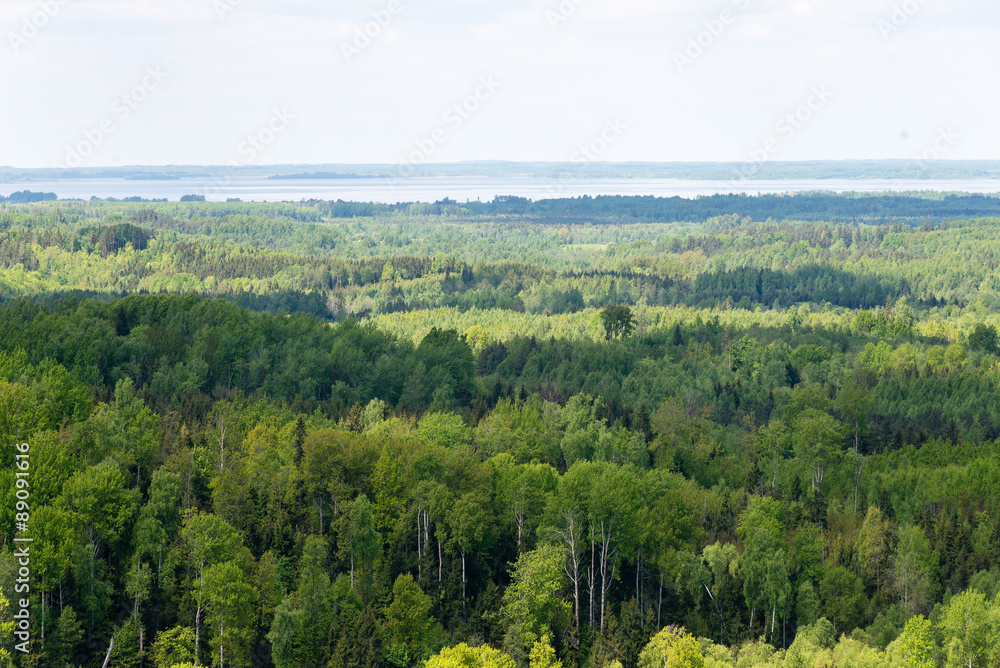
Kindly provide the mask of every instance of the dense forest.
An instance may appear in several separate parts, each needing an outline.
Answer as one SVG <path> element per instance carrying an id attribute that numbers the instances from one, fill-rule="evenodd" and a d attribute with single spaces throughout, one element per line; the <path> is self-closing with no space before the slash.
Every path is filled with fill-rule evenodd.
<path id="1" fill-rule="evenodd" d="M 985 216 L 991 197 L 891 196 L 875 207 L 856 196 L 735 198 L 726 215 L 693 215 L 678 223 L 645 200 L 571 200 L 561 212 L 508 200 L 474 206 L 447 201 L 387 208 L 339 202 L 257 203 L 45 202 L 0 204 L 0 534 L 0 661 L 40 668 L 73 666 L 407 668 L 594 668 L 866 666 L 990 666 L 1000 658 L 1000 219 Z"/>

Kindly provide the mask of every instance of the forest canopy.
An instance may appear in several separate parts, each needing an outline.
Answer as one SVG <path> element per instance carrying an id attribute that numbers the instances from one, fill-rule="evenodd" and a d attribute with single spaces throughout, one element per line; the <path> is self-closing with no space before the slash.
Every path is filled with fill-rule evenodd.
<path id="1" fill-rule="evenodd" d="M 990 665 L 1000 653 L 1000 349 L 999 218 L 985 217 L 992 198 L 888 198 L 855 217 L 856 196 L 802 196 L 785 216 L 773 210 L 797 198 L 742 198 L 733 211 L 672 221 L 641 201 L 575 200 L 558 212 L 516 201 L 379 208 L 357 203 L 51 202 L 0 205 L 0 533 L 0 623 L 11 623 L 20 604 L 15 538 L 31 537 L 30 654 L 18 652 L 5 626 L 3 645 L 18 666 L 101 666 L 110 651 L 109 666 L 395 667 L 654 668 L 659 666 Z M 21 443 L 30 450 L 30 509 L 17 509 L 18 465 Z"/>

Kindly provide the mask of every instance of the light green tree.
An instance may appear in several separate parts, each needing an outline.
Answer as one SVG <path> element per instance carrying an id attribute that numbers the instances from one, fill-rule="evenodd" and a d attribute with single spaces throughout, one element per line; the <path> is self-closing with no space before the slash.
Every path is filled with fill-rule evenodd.
<path id="1" fill-rule="evenodd" d="M 890 573 L 891 544 L 893 541 L 894 527 L 877 506 L 870 506 L 858 537 L 858 557 L 864 570 L 870 581 L 875 584 L 876 591 L 880 592 Z"/>
<path id="2" fill-rule="evenodd" d="M 842 439 L 840 423 L 825 412 L 808 407 L 797 417 L 794 424 L 794 451 L 799 460 L 807 466 L 810 475 L 811 489 L 814 493 L 821 491 L 827 468 L 837 460 Z"/>
<path id="3" fill-rule="evenodd" d="M 900 636 L 888 646 L 886 653 L 894 664 L 903 668 L 935 668 L 937 664 L 934 658 L 934 633 L 931 622 L 919 614 L 911 618 L 906 623 Z"/>
<path id="4" fill-rule="evenodd" d="M 471 492 L 458 498 L 451 509 L 447 514 L 446 521 L 449 531 L 450 542 L 458 551 L 461 559 L 463 615 L 466 607 L 467 559 L 470 553 L 478 548 L 486 533 L 490 519 L 488 498 L 477 492 Z"/>
<path id="5" fill-rule="evenodd" d="M 996 632 L 997 626 L 994 612 L 982 593 L 971 590 L 955 595 L 943 612 L 940 623 L 949 666 L 963 666 L 967 668 L 986 668 L 997 643 Z"/>
<path id="6" fill-rule="evenodd" d="M 274 617 L 270 629 L 266 637 L 271 646 L 271 656 L 276 668 L 291 668 L 296 665 L 294 654 L 295 641 L 301 630 L 304 612 L 301 608 L 296 607 L 292 597 L 285 597 L 275 610 Z"/>
<path id="7" fill-rule="evenodd" d="M 926 608 L 931 602 L 937 587 L 938 554 L 932 551 L 927 537 L 919 526 L 904 527 L 900 532 L 892 572 L 893 583 L 898 597 L 909 612 L 915 613 Z"/>
<path id="8" fill-rule="evenodd" d="M 550 639 L 548 635 L 543 635 L 534 645 L 529 654 L 529 668 L 562 668 L 562 662 L 557 659 L 556 654 L 550 643 Z"/>
<path id="9" fill-rule="evenodd" d="M 375 518 L 372 505 L 365 494 L 361 494 L 341 517 L 342 528 L 340 532 L 338 546 L 343 560 L 349 564 L 351 587 L 355 586 L 355 573 L 360 570 L 365 577 L 370 577 L 381 548 L 381 537 L 376 528 Z"/>
<path id="10" fill-rule="evenodd" d="M 473 648 L 463 643 L 451 648 L 446 648 L 426 661 L 425 668 L 516 668 L 515 662 L 508 655 L 486 645 Z"/>
<path id="11" fill-rule="evenodd" d="M 236 530 L 222 519 L 212 514 L 191 515 L 185 523 L 181 533 L 188 560 L 193 570 L 194 590 L 197 607 L 195 613 L 195 652 L 197 656 L 201 648 L 201 623 L 206 604 L 205 593 L 205 575 L 211 566 L 223 563 L 232 559 L 242 544 L 242 540 Z"/>
<path id="12" fill-rule="evenodd" d="M 181 626 L 176 626 L 159 632 L 152 646 L 151 654 L 155 668 L 170 668 L 176 665 L 186 663 L 192 663 L 195 658 L 195 637 L 194 630 L 189 627 Z"/>
<path id="13" fill-rule="evenodd" d="M 773 626 L 780 606 L 782 612 L 786 612 L 791 599 L 791 590 L 782 542 L 782 527 L 779 517 L 779 504 L 771 497 L 753 497 L 745 511 L 740 515 L 737 532 L 744 545 L 744 551 L 739 561 L 739 570 L 742 575 L 746 602 L 751 611 L 750 624 L 752 628 L 756 611 L 770 612 Z"/>
<path id="14" fill-rule="evenodd" d="M 672 627 L 667 627 L 655 635 L 640 653 L 638 661 L 638 668 L 704 668 L 704 657 L 699 643 L 692 635 L 682 628 Z"/>
<path id="15" fill-rule="evenodd" d="M 241 569 L 232 560 L 210 567 L 205 573 L 202 591 L 207 604 L 206 623 L 215 631 L 211 643 L 214 657 L 212 663 L 220 668 L 228 666 L 240 667 L 249 663 L 249 647 L 256 628 L 256 609 L 258 602 L 258 593 Z"/>
<path id="16" fill-rule="evenodd" d="M 568 614 L 570 606 L 559 598 L 558 593 L 564 585 L 563 561 L 564 557 L 560 549 L 553 545 L 543 545 L 536 550 L 521 554 L 511 571 L 511 582 L 504 595 L 501 614 L 521 637 L 525 650 L 530 649 L 540 637 L 550 632 L 550 621 L 557 610 L 565 610 Z"/>

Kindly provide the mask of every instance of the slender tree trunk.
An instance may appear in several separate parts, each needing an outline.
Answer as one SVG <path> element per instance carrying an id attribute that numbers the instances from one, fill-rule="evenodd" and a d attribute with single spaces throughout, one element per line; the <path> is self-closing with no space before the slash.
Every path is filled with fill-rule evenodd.
<path id="1" fill-rule="evenodd" d="M 711 591 L 707 586 L 708 585 L 702 584 L 714 605 L 720 618 L 720 640 L 724 632 L 725 627 L 724 623 L 724 619 L 718 604 Z"/>
<path id="2" fill-rule="evenodd" d="M 200 644 L 200 626 L 201 606 L 200 599 L 199 601 L 196 613 L 196 639 L 194 657 L 194 666 L 197 668 L 199 664 L 198 659 Z"/>
<path id="3" fill-rule="evenodd" d="M 660 572 L 659 587 L 657 607 L 657 628 L 661 628 L 661 610 L 662 602 L 663 580 L 664 573 L 661 567 Z"/>
<path id="4" fill-rule="evenodd" d="M 463 607 L 463 619 L 466 615 L 466 554 L 464 550 L 460 548 L 461 557 L 462 565 L 462 585 Z"/>
<path id="5" fill-rule="evenodd" d="M 642 604 L 641 597 L 639 591 L 639 585 L 641 565 L 641 550 L 637 554 L 636 572 L 635 585 L 636 594 L 636 598 L 639 603 L 640 609 L 640 614 L 641 616 Z"/>
<path id="6" fill-rule="evenodd" d="M 422 546 L 422 532 L 421 527 L 422 511 L 419 507 L 416 517 L 417 544 L 418 554 L 418 580 L 422 580 L 422 559 L 423 555 Z"/>
<path id="7" fill-rule="evenodd" d="M 314 495 L 313 502 L 316 507 L 317 507 L 319 515 L 320 527 L 320 534 L 322 535 L 324 531 L 324 527 L 323 502 L 322 496 L 320 496 L 318 500 Z"/>
<path id="8" fill-rule="evenodd" d="M 41 632 L 42 650 L 44 654 L 45 638 L 45 606 L 47 594 L 45 587 L 45 577 L 43 574 L 42 581 L 42 593 L 41 597 L 42 611 Z"/>
<path id="9" fill-rule="evenodd" d="M 774 463 L 772 482 L 772 495 L 776 494 L 776 483 L 778 475 L 779 465 L 779 459 L 776 447 Z"/>
<path id="10" fill-rule="evenodd" d="M 591 526 L 591 562 L 588 574 L 589 600 L 589 626 L 592 631 L 594 625 L 594 595 L 595 573 L 595 555 L 596 551 L 594 530 Z"/>
<path id="11" fill-rule="evenodd" d="M 102 668 L 108 668 L 109 664 L 114 645 L 114 638 L 112 637 L 108 650 L 106 657 L 102 666 Z M 197 662 L 195 664 L 197 667 Z"/>
<path id="12" fill-rule="evenodd" d="M 613 527 L 614 519 L 608 521 L 607 526 L 605 526 L 605 521 L 601 520 L 601 557 L 600 561 L 601 577 L 601 615 L 600 628 L 603 629 L 605 620 L 606 598 L 610 585 L 609 580 L 613 581 L 614 574 L 617 556 L 617 547 L 613 549 L 611 547 L 613 532 Z M 609 565 L 611 570 L 610 574 L 608 573 Z"/>
<path id="13" fill-rule="evenodd" d="M 557 530 L 553 531 L 566 549 L 568 558 L 564 563 L 564 572 L 573 584 L 574 617 L 577 630 L 580 625 L 580 599 L 579 595 L 580 575 L 580 554 L 577 549 L 580 538 L 577 533 L 577 526 L 575 520 L 575 515 L 571 512 L 567 512 L 564 516 L 566 523 L 566 531 Z"/>
<path id="14" fill-rule="evenodd" d="M 860 425 L 856 420 L 855 424 L 854 447 L 855 460 L 854 483 L 854 512 L 857 513 L 858 503 L 858 493 L 862 467 L 859 445 L 860 433 Z"/>

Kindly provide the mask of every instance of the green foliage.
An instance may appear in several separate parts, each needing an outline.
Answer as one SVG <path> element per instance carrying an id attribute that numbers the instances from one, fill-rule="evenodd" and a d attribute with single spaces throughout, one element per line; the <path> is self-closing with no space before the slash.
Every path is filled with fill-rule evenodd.
<path id="1" fill-rule="evenodd" d="M 488 646 L 483 646 L 472 648 L 463 643 L 451 648 L 445 648 L 439 653 L 427 660 L 425 664 L 426 668 L 515 668 L 516 664 L 509 656 Z"/>
<path id="2" fill-rule="evenodd" d="M 206 621 L 213 629 L 211 644 L 214 656 L 218 657 L 220 666 L 225 665 L 241 666 L 249 664 L 249 645 L 256 630 L 255 615 L 258 593 L 248 580 L 243 572 L 235 563 L 229 561 L 211 566 L 205 573 L 202 591 L 208 610 Z"/>
<path id="3" fill-rule="evenodd" d="M 525 649 L 532 648 L 539 639 L 550 634 L 552 621 L 560 611 L 569 614 L 568 605 L 559 599 L 558 594 L 562 588 L 564 579 L 562 553 L 556 546 L 543 545 L 535 550 L 521 555 L 511 570 L 511 584 L 505 592 L 501 614 L 521 638 Z"/>
<path id="4" fill-rule="evenodd" d="M 16 623 L 10 619 L 11 614 L 8 600 L 4 594 L 3 590 L 0 590 L 0 636 L 7 640 L 12 636 Z M 7 647 L 5 641 L 4 646 L 0 647 L 0 664 L 6 668 L 12 665 L 12 660 L 10 651 Z M 68 656 L 65 645 L 60 648 L 62 656 Z"/>
<path id="5" fill-rule="evenodd" d="M 195 637 L 194 629 L 182 626 L 176 626 L 160 632 L 153 643 L 150 654 L 156 668 L 170 668 L 179 664 L 194 663 Z"/>
<path id="6" fill-rule="evenodd" d="M 433 622 L 430 612 L 432 605 L 431 601 L 420 588 L 410 574 L 397 576 L 392 593 L 392 601 L 386 610 L 386 629 L 391 646 L 404 646 L 407 650 L 407 656 L 417 660 L 424 656 L 430 637 L 431 626 Z"/>
<path id="7" fill-rule="evenodd" d="M 555 651 L 550 644 L 550 639 L 547 635 L 543 635 L 533 646 L 529 655 L 530 661 L 529 668 L 562 668 L 562 662 L 557 660 Z"/>
<path id="8" fill-rule="evenodd" d="M 674 627 L 667 627 L 656 634 L 639 654 L 638 668 L 659 668 L 666 666 L 681 668 L 702 668 L 704 664 L 704 658 L 698 641 L 685 630 Z"/>
<path id="9" fill-rule="evenodd" d="M 630 335 L 635 329 L 635 324 L 631 309 L 627 305 L 609 304 L 601 311 L 600 316 L 607 340 L 618 339 L 623 339 Z"/>
<path id="10" fill-rule="evenodd" d="M 994 354 L 998 353 L 998 343 L 997 330 L 995 326 L 982 323 L 976 323 L 968 337 L 968 341 L 969 345 L 972 349 Z"/>
<path id="11" fill-rule="evenodd" d="M 954 221 L 941 230 L 866 219 L 851 225 L 755 221 L 733 216 L 697 223 L 632 221 L 662 215 L 668 204 L 639 202 L 631 213 L 608 201 L 547 204 L 516 202 L 385 206 L 316 202 L 295 205 L 66 202 L 0 206 L 0 528 L 9 546 L 16 535 L 18 443 L 30 444 L 31 609 L 38 665 L 99 664 L 114 633 L 116 666 L 137 663 L 141 637 L 151 665 L 212 664 L 408 668 L 423 661 L 542 668 L 640 664 L 688 642 L 676 632 L 643 648 L 660 624 L 682 624 L 703 639 L 696 642 L 707 666 L 988 665 L 996 659 L 1000 402 L 996 341 L 998 220 Z M 854 210 L 860 199 L 802 197 L 722 202 L 750 209 L 821 202 Z M 0 587 L 10 594 L 20 566 L 12 551 L 0 552 Z M 952 210 L 969 203 L 940 198 L 898 204 Z"/>
<path id="12" fill-rule="evenodd" d="M 974 591 L 967 591 L 954 596 L 942 613 L 940 624 L 949 665 L 980 666 L 987 665 L 994 653 L 997 641 L 996 634 L 997 617 L 996 612 L 981 593 Z M 927 637 L 925 629 L 915 625 L 910 634 L 903 633 L 912 642 L 906 650 L 910 657 L 921 657 L 926 655 L 923 639 Z"/>
<path id="13" fill-rule="evenodd" d="M 887 654 L 900 664 L 906 668 L 932 668 L 937 665 L 934 655 L 935 651 L 934 635 L 931 623 L 928 619 L 918 615 L 909 619 L 899 637 L 888 647 Z"/>

